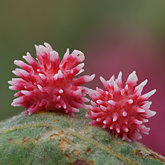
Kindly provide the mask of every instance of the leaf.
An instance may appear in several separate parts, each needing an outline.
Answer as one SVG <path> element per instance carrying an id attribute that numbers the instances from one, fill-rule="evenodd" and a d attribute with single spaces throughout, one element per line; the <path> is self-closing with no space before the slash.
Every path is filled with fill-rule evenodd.
<path id="1" fill-rule="evenodd" d="M 165 158 L 152 151 L 146 147 L 139 143 L 135 142 L 127 142 L 123 141 L 119 138 L 117 138 L 112 135 L 107 131 L 101 128 L 96 127 L 88 125 L 89 120 L 84 117 L 85 111 L 81 109 L 81 113 L 73 117 L 65 114 L 46 112 L 39 113 L 31 116 L 22 115 L 22 114 L 19 115 L 0 123 L 0 165 L 124 165 L 128 164 L 133 165 L 161 165 L 165 164 Z"/>

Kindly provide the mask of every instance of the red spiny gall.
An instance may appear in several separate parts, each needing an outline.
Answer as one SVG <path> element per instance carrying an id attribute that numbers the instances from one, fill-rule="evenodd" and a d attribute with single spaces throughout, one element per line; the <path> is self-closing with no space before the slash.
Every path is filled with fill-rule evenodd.
<path id="1" fill-rule="evenodd" d="M 152 103 L 151 101 L 148 101 L 148 98 L 154 94 L 157 90 L 153 90 L 146 94 L 141 95 L 143 88 L 147 84 L 147 80 L 143 81 L 141 84 L 137 85 L 137 80 L 138 80 L 135 70 L 129 76 L 123 88 L 122 81 L 122 73 L 120 72 L 117 79 L 113 76 L 107 82 L 104 78 L 100 77 L 100 79 L 104 86 L 106 91 L 96 87 L 96 90 L 92 90 L 88 93 L 92 99 L 91 104 L 90 111 L 88 111 L 86 117 L 93 120 L 90 123 L 90 125 L 94 125 L 102 127 L 107 129 L 111 131 L 116 136 L 128 141 L 134 140 L 138 140 L 142 138 L 141 134 L 149 134 L 150 127 L 149 129 L 144 125 L 148 120 L 148 119 L 156 114 L 156 112 L 149 110 Z"/>
<path id="2" fill-rule="evenodd" d="M 48 43 L 45 43 L 44 46 L 40 45 L 39 46 L 35 46 L 36 48 L 37 61 L 28 53 L 23 57 L 28 64 L 20 60 L 15 60 L 14 63 L 21 68 L 14 69 L 13 73 L 20 78 L 13 78 L 12 81 L 9 81 L 9 84 L 11 84 L 10 89 L 19 91 L 14 95 L 19 98 L 14 99 L 12 105 L 15 106 L 22 106 L 26 109 L 25 113 L 30 115 L 39 111 L 45 111 L 45 110 L 66 112 L 67 113 L 72 114 L 79 111 L 79 108 L 85 108 L 88 106 L 84 103 L 89 100 L 85 97 L 89 89 L 80 85 L 93 80 L 94 76 L 85 75 L 81 77 L 77 78 L 77 76 L 84 71 L 83 66 L 84 68 L 84 63 L 82 63 L 85 59 L 84 55 L 81 51 L 75 50 L 70 54 L 68 48 L 61 61 L 61 63 L 58 53 L 54 50 L 52 48 Z"/>

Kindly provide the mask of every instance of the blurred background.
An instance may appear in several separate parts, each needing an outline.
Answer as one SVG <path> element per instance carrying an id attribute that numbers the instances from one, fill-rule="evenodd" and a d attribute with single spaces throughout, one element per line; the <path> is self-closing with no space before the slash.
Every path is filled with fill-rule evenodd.
<path id="1" fill-rule="evenodd" d="M 81 1 L 75 0 L 62 0 L 58 1 L 52 0 L 14 0 L 16 1 L 9 0 L 7 1 L 1 1 L 0 6 L 0 80 L 0 121 L 23 111 L 23 108 L 14 108 L 10 105 L 13 99 L 14 92 L 9 90 L 7 82 L 14 76 L 11 71 L 17 67 L 12 63 L 16 59 L 21 59 L 24 54 L 28 51 L 35 57 L 35 53 L 34 44 L 42 44 L 46 42 L 50 43 L 55 50 L 59 52 L 62 57 L 67 48 L 80 50 L 84 52 L 86 56 L 85 65 L 86 73 L 91 74 L 96 72 L 96 77 L 93 82 L 89 83 L 89 87 L 95 89 L 96 86 L 103 87 L 99 81 L 99 76 L 103 76 L 105 79 L 109 79 L 113 74 L 117 75 L 121 70 L 123 73 L 123 78 L 125 81 L 128 75 L 135 69 L 139 78 L 139 83 L 146 78 L 150 81 L 143 92 L 146 92 L 156 88 L 157 92 L 151 99 L 153 102 L 152 109 L 157 111 L 157 115 L 151 119 L 147 125 L 151 127 L 150 136 L 144 136 L 142 142 L 155 151 L 165 156 L 165 112 L 164 108 L 165 88 L 165 38 L 165 0 L 159 0 L 155 1 L 149 0 L 101 0 L 90 1 L 86 0 Z"/>

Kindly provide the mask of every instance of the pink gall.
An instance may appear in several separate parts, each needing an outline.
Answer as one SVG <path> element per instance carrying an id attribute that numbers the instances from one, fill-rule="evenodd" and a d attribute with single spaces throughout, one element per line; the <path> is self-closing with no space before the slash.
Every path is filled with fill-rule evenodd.
<path id="1" fill-rule="evenodd" d="M 122 73 L 120 72 L 117 79 L 113 76 L 107 82 L 104 78 L 100 77 L 100 79 L 104 86 L 106 91 L 96 87 L 96 90 L 90 90 L 89 94 L 93 101 L 91 101 L 90 111 L 87 112 L 86 117 L 93 120 L 88 124 L 99 126 L 107 129 L 111 131 L 115 136 L 120 137 L 124 140 L 130 141 L 134 140 L 138 140 L 142 138 L 142 134 L 149 134 L 150 128 L 148 128 L 144 125 L 148 120 L 148 119 L 156 114 L 156 112 L 149 110 L 150 106 L 151 106 L 152 102 L 148 101 L 148 98 L 154 94 L 157 90 L 153 90 L 146 94 L 141 95 L 143 88 L 147 83 L 147 80 L 143 81 L 142 83 L 137 86 L 137 80 L 138 80 L 135 70 L 129 76 L 123 89 L 122 84 Z"/>
<path id="2" fill-rule="evenodd" d="M 52 49 L 52 48 L 48 43 L 44 43 L 44 46 L 41 45 L 37 46 L 35 45 L 36 49 L 37 61 L 28 53 L 23 57 L 29 65 L 24 62 L 20 60 L 15 60 L 14 63 L 22 69 L 15 69 L 12 73 L 21 78 L 14 78 L 7 83 L 11 84 L 10 89 L 19 91 L 14 95 L 19 98 L 14 99 L 12 105 L 15 106 L 22 106 L 26 109 L 25 113 L 30 115 L 39 111 L 57 111 L 64 112 L 69 114 L 73 114 L 75 112 L 79 112 L 79 108 L 85 108 L 88 106 L 84 103 L 89 100 L 85 97 L 88 91 L 88 88 L 79 85 L 81 85 L 94 79 L 94 75 L 91 76 L 87 75 L 77 78 L 77 76 L 85 70 L 83 68 L 85 63 L 81 63 L 84 61 L 85 57 L 81 51 L 75 50 L 70 54 L 68 48 L 61 61 L 61 63 L 58 53 Z"/>

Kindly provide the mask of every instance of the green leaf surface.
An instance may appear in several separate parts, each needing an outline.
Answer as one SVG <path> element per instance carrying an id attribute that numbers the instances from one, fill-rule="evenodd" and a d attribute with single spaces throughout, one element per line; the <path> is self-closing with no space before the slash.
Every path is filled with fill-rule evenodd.
<path id="1" fill-rule="evenodd" d="M 104 129 L 88 125 L 89 120 L 84 117 L 85 111 L 81 109 L 81 113 L 77 114 L 73 117 L 65 114 L 55 113 L 48 112 L 40 113 L 30 116 L 23 115 L 21 114 L 5 121 L 0 123 L 0 165 L 128 165 L 161 165 L 165 164 L 165 158 L 152 151 L 146 147 L 139 143 L 135 142 L 127 142 L 123 141 L 119 138 L 117 138 L 112 135 Z"/>

